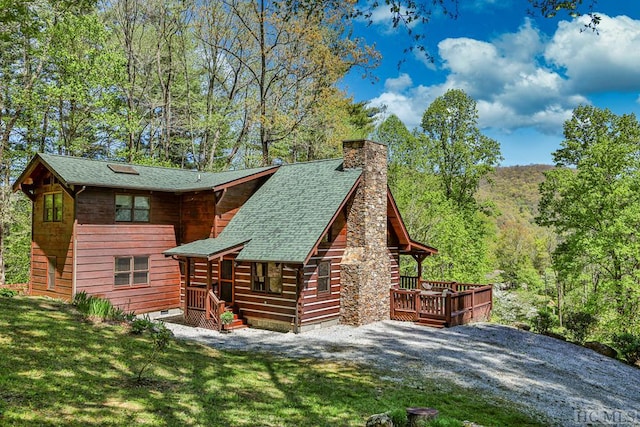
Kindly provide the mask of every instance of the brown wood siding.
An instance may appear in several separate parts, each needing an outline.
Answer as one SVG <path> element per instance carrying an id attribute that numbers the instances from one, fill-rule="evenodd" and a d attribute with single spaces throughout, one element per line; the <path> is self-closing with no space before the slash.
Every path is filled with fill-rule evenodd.
<path id="1" fill-rule="evenodd" d="M 182 213 L 181 218 L 182 224 L 181 243 L 187 243 L 206 238 L 213 237 L 213 231 L 215 211 L 215 196 L 213 191 L 199 193 L 190 193 L 182 196 Z"/>
<path id="2" fill-rule="evenodd" d="M 84 191 L 78 192 L 77 199 L 77 219 L 79 224 L 98 224 L 103 225 L 116 224 L 120 225 L 141 224 L 152 224 L 171 225 L 176 226 L 176 232 L 180 224 L 180 197 L 170 193 L 122 190 L 105 188 L 87 187 Z M 141 223 L 136 222 L 132 223 L 115 221 L 115 198 L 116 194 L 121 194 L 144 195 L 149 197 L 150 206 L 149 215 L 149 222 Z"/>
<path id="3" fill-rule="evenodd" d="M 229 188 L 222 194 L 216 207 L 216 213 L 215 228 L 214 230 L 215 236 L 219 235 L 240 208 L 257 190 L 266 180 L 265 178 L 249 181 Z"/>
<path id="4" fill-rule="evenodd" d="M 293 324 L 295 320 L 297 275 L 297 271 L 289 269 L 283 267 L 282 271 L 283 279 L 283 290 L 282 294 L 272 294 L 252 291 L 251 286 L 251 263 L 239 263 L 235 269 L 235 302 L 242 315 L 246 317 L 260 318 Z"/>
<path id="5" fill-rule="evenodd" d="M 96 225 L 78 224 L 77 229 L 77 242 L 76 291 L 107 298 L 115 305 L 126 311 L 141 313 L 179 307 L 180 298 L 180 277 L 178 261 L 163 256 L 162 251 L 176 246 L 175 227 L 171 225 L 128 223 L 120 223 L 111 225 Z M 149 256 L 149 286 L 114 286 L 115 256 Z"/>
<path id="6" fill-rule="evenodd" d="M 317 252 L 304 267 L 303 286 L 301 293 L 302 307 L 300 317 L 301 326 L 323 321 L 329 321 L 338 319 L 340 314 L 340 267 L 346 244 L 346 223 L 344 214 L 340 213 L 332 226 L 331 233 L 335 239 L 328 243 L 321 243 Z M 331 261 L 330 291 L 323 294 L 317 294 L 317 283 L 318 263 L 322 261 Z"/>
<path id="7" fill-rule="evenodd" d="M 399 249 L 396 247 L 388 247 L 388 253 L 390 258 L 391 274 L 391 287 L 395 288 L 399 287 L 400 281 L 399 258 Z"/>
<path id="8" fill-rule="evenodd" d="M 33 207 L 33 231 L 31 249 L 31 266 L 30 279 L 32 295 L 39 295 L 71 300 L 73 291 L 73 250 L 74 202 L 73 198 L 63 190 L 59 184 L 43 185 L 37 188 L 35 193 L 36 197 Z M 62 191 L 63 198 L 62 217 L 61 222 L 44 222 L 44 194 Z M 48 289 L 48 271 L 49 257 L 55 257 L 56 262 L 55 269 L 55 284 L 52 289 Z"/>

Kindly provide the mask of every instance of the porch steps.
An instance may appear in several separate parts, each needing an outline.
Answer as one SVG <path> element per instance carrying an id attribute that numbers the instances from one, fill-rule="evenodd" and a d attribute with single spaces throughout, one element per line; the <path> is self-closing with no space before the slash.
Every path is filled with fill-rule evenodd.
<path id="1" fill-rule="evenodd" d="M 238 314 L 234 312 L 234 317 L 233 321 L 229 324 L 225 326 L 225 329 L 229 330 L 233 330 L 238 329 L 247 328 L 248 326 L 245 319 L 241 318 L 240 318 Z"/>
<path id="2" fill-rule="evenodd" d="M 416 323 L 426 326 L 437 328 L 442 328 L 446 327 L 446 321 L 442 319 L 441 319 L 420 318 Z"/>

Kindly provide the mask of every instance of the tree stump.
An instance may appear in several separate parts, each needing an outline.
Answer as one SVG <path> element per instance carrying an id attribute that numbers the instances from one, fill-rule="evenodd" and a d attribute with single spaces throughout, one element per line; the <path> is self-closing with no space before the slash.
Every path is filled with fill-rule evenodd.
<path id="1" fill-rule="evenodd" d="M 422 423 L 437 418 L 438 414 L 438 410 L 431 408 L 417 407 L 412 408 L 408 408 L 406 409 L 409 427 L 417 427 Z"/>

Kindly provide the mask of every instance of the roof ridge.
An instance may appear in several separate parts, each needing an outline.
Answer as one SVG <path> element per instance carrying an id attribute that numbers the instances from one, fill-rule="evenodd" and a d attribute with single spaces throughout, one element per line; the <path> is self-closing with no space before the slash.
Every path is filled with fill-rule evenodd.
<path id="1" fill-rule="evenodd" d="M 175 170 L 194 173 L 205 174 L 216 174 L 239 171 L 246 171 L 271 168 L 279 166 L 263 166 L 239 169 L 233 169 L 215 172 L 213 171 L 200 171 L 196 169 L 188 169 L 181 167 L 176 167 L 149 165 L 126 162 L 115 160 L 94 159 L 85 157 L 38 152 L 37 155 L 43 158 L 46 156 L 54 157 L 64 159 L 68 159 L 79 160 L 104 164 L 108 164 L 113 163 L 123 165 L 153 169 L 161 169 L 171 171 L 175 171 Z"/>

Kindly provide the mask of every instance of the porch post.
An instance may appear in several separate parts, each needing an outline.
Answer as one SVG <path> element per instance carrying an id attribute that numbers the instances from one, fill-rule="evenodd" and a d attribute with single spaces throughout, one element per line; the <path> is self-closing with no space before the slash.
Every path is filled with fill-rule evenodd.
<path id="1" fill-rule="evenodd" d="M 185 317 L 188 313 L 188 289 L 190 286 L 190 282 L 191 270 L 190 272 L 191 265 L 190 258 L 186 256 L 185 261 L 185 266 L 184 270 L 185 274 L 185 278 L 184 283 L 185 283 L 184 298 L 184 302 L 183 300 L 184 308 L 183 310 Z"/>
<path id="2" fill-rule="evenodd" d="M 422 278 L 422 263 L 426 256 L 427 255 L 421 254 L 411 254 L 411 255 L 417 263 L 418 288 L 420 285 L 420 281 Z"/>
<path id="3" fill-rule="evenodd" d="M 208 258 L 207 260 L 207 279 L 206 288 L 207 294 L 212 288 L 212 265 L 210 260 Z"/>

